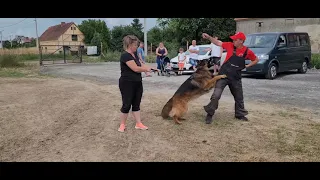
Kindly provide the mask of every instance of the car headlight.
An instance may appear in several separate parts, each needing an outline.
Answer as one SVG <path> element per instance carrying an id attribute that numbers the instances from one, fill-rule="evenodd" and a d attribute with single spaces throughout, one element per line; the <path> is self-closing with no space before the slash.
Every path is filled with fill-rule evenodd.
<path id="1" fill-rule="evenodd" d="M 269 59 L 269 55 L 263 54 L 257 56 L 259 60 L 259 62 L 257 63 L 262 63 L 267 60 Z"/>

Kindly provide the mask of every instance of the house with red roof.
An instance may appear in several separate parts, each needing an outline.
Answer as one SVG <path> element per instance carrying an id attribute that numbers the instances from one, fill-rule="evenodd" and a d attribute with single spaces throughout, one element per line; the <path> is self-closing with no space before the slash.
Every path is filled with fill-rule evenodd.
<path id="1" fill-rule="evenodd" d="M 49 27 L 39 38 L 40 42 L 40 46 L 42 50 L 42 53 L 47 54 L 59 54 L 63 53 L 63 47 L 68 47 L 67 50 L 73 51 L 77 51 L 80 46 L 84 46 L 84 34 L 82 33 L 74 22 L 64 23 L 66 22 L 61 22 L 60 24 L 53 26 Z"/>

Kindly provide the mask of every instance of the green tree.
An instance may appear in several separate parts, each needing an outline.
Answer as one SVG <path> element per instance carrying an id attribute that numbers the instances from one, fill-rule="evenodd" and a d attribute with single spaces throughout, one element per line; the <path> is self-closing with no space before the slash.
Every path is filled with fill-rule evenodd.
<path id="1" fill-rule="evenodd" d="M 97 54 L 100 55 L 101 51 L 101 47 L 102 37 L 100 33 L 96 32 L 91 40 L 90 45 L 95 46 L 97 46 Z"/>
<path id="2" fill-rule="evenodd" d="M 94 37 L 95 33 L 99 33 L 101 37 L 102 43 L 105 50 L 110 44 L 111 40 L 111 35 L 110 31 L 105 22 L 106 21 L 99 20 L 89 19 L 81 22 L 78 26 L 80 30 L 84 35 L 85 36 L 84 41 L 86 44 L 90 45 L 93 37 Z"/>
<path id="3" fill-rule="evenodd" d="M 123 49 L 123 45 L 122 40 L 124 36 L 129 35 L 134 35 L 138 37 L 140 41 L 144 41 L 143 40 L 142 24 L 139 21 L 139 19 L 134 19 L 132 23 L 130 25 L 122 26 L 124 25 L 112 27 L 111 35 L 112 37 L 110 45 L 110 49 L 114 51 L 122 51 Z"/>
<path id="4" fill-rule="evenodd" d="M 174 32 L 172 33 L 166 34 L 167 38 L 174 39 L 180 43 L 185 43 L 186 41 L 190 41 L 194 39 L 198 41 L 199 44 L 203 43 L 207 43 L 209 41 L 204 41 L 201 37 L 201 33 L 205 32 L 212 35 L 213 33 L 217 35 L 223 41 L 228 41 L 230 35 L 234 34 L 236 30 L 236 24 L 233 18 L 158 18 L 158 22 L 160 26 L 165 31 Z"/>
<path id="5" fill-rule="evenodd" d="M 140 24 L 140 20 L 137 18 L 133 19 L 133 22 L 131 24 L 132 28 L 133 28 L 138 31 L 142 31 L 141 32 L 143 31 L 143 26 L 141 22 Z"/>

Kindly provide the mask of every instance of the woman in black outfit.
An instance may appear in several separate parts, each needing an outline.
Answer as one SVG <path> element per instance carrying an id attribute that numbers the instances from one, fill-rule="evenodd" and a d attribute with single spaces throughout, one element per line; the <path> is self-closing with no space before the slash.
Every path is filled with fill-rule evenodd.
<path id="1" fill-rule="evenodd" d="M 143 92 L 143 89 L 141 72 L 151 72 L 151 67 L 141 63 L 138 56 L 136 52 L 138 45 L 139 40 L 136 36 L 128 35 L 123 38 L 123 47 L 125 51 L 121 56 L 120 61 L 121 72 L 121 76 L 119 80 L 119 87 L 121 92 L 122 98 L 122 104 L 120 120 L 121 120 L 120 126 L 118 130 L 120 132 L 124 132 L 126 127 L 125 127 L 128 114 L 132 107 L 132 113 L 136 121 L 135 129 L 139 129 L 146 130 L 149 128 L 143 125 L 141 121 L 140 110 L 140 105 Z"/>

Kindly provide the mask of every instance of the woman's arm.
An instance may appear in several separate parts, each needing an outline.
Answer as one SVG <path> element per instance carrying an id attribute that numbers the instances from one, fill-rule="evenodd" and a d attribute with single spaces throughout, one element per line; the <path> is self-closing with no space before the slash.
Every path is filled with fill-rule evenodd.
<path id="1" fill-rule="evenodd" d="M 164 48 L 165 50 L 164 56 L 168 55 L 168 52 L 166 48 Z"/>
<path id="2" fill-rule="evenodd" d="M 141 68 L 140 66 L 137 66 L 136 62 L 134 60 L 130 60 L 126 62 L 127 66 L 132 70 L 135 72 L 146 72 L 151 71 L 151 68 L 147 66 L 142 64 Z"/>
<path id="3" fill-rule="evenodd" d="M 159 52 L 159 48 L 157 48 L 156 51 L 156 55 L 161 56 L 163 55 L 159 54 L 158 50 Z"/>

